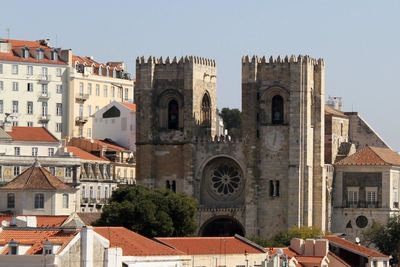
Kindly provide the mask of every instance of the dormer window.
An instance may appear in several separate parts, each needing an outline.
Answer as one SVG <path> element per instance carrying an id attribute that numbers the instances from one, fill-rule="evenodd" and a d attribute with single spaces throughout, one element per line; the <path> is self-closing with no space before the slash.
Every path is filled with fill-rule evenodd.
<path id="1" fill-rule="evenodd" d="M 12 240 L 8 243 L 9 251 L 9 255 L 18 255 L 18 242 L 17 242 L 13 240 Z"/>
<path id="2" fill-rule="evenodd" d="M 101 77 L 102 73 L 102 66 L 99 66 L 98 72 L 98 76 L 99 74 Z"/>
<path id="3" fill-rule="evenodd" d="M 114 79 L 115 77 L 116 79 L 116 69 L 113 69 L 113 75 L 112 73 Z"/>
<path id="4" fill-rule="evenodd" d="M 36 58 L 38 60 L 42 60 L 44 57 L 44 51 L 42 49 L 38 49 L 37 51 Z"/>
<path id="5" fill-rule="evenodd" d="M 29 58 L 29 49 L 28 48 L 24 48 L 23 50 L 22 48 L 22 57 L 25 58 Z"/>
<path id="6" fill-rule="evenodd" d="M 52 51 L 51 54 L 51 60 L 55 61 L 58 60 L 58 55 L 57 51 Z"/>
<path id="7" fill-rule="evenodd" d="M 47 241 L 45 241 L 43 245 L 43 255 L 49 255 L 53 254 L 53 244 L 51 242 Z"/>
<path id="8" fill-rule="evenodd" d="M 107 66 L 106 72 L 106 76 L 109 77 L 109 68 Z"/>

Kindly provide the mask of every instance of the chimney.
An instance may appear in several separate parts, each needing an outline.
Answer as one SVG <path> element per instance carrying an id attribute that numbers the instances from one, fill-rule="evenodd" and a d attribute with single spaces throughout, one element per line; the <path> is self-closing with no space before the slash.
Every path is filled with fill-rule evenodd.
<path id="1" fill-rule="evenodd" d="M 93 267 L 93 244 L 94 238 L 93 227 L 89 226 L 83 226 L 80 233 L 81 235 L 81 257 L 82 267 Z"/>
<path id="2" fill-rule="evenodd" d="M 314 249 L 315 256 L 320 256 L 322 257 L 327 256 L 329 248 L 329 244 L 327 239 L 319 239 L 315 241 L 315 251 Z"/>
<path id="3" fill-rule="evenodd" d="M 304 240 L 299 238 L 293 238 L 290 242 L 290 249 L 294 251 L 299 255 L 303 255 L 304 251 Z"/>
<path id="4" fill-rule="evenodd" d="M 314 250 L 315 240 L 313 239 L 307 239 L 305 240 L 304 249 L 304 256 L 314 256 Z"/>

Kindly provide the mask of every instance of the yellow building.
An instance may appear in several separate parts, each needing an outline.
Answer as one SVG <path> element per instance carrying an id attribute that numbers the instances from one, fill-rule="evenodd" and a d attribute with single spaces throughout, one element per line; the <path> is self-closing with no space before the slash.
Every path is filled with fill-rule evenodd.
<path id="1" fill-rule="evenodd" d="M 64 50 L 68 59 L 69 69 L 68 92 L 66 96 L 66 110 L 64 120 L 66 126 L 63 133 L 63 137 L 92 137 L 92 114 L 114 100 L 121 102 L 133 102 L 133 87 L 134 83 L 129 74 L 125 72 L 125 64 L 122 62 L 108 62 L 104 64 L 96 61 L 91 57 L 82 57 L 74 55 L 70 50 Z"/>

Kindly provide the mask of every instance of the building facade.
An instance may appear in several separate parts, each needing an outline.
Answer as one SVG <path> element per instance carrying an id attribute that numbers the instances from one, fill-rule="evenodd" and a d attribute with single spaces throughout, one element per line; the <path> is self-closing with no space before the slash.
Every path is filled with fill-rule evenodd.
<path id="1" fill-rule="evenodd" d="M 242 106 L 243 136 L 236 141 L 226 137 L 215 137 L 217 124 L 216 111 L 216 66 L 213 60 L 189 56 L 179 59 L 137 58 L 136 66 L 135 102 L 137 106 L 137 182 L 153 187 L 166 187 L 193 196 L 199 201 L 198 220 L 200 226 L 199 235 L 209 235 L 232 234 L 269 236 L 276 232 L 295 226 L 315 226 L 326 229 L 326 187 L 324 161 L 324 108 L 325 68 L 323 60 L 316 60 L 306 56 L 269 59 L 245 56 L 242 61 Z"/>

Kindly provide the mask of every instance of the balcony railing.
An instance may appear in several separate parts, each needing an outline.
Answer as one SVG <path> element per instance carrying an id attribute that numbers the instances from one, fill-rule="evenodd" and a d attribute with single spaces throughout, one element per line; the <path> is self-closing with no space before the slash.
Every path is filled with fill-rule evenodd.
<path id="1" fill-rule="evenodd" d="M 49 99 L 50 97 L 50 93 L 48 92 L 41 92 L 38 94 L 38 98 L 41 99 Z"/>
<path id="2" fill-rule="evenodd" d="M 75 98 L 77 102 L 84 102 L 89 98 L 89 94 L 77 94 Z"/>
<path id="3" fill-rule="evenodd" d="M 88 120 L 88 117 L 82 116 L 77 116 L 75 119 L 76 124 L 81 125 L 81 124 L 85 124 Z"/>
<path id="4" fill-rule="evenodd" d="M 380 202 L 376 201 L 346 201 L 344 207 L 347 208 L 380 208 L 382 207 Z"/>
<path id="5" fill-rule="evenodd" d="M 42 84 L 46 84 L 50 82 L 51 78 L 51 76 L 50 75 L 42 74 L 38 76 L 37 75 L 38 82 Z"/>
<path id="6" fill-rule="evenodd" d="M 50 120 L 50 115 L 48 114 L 43 114 L 38 116 L 38 120 L 42 122 L 46 122 Z"/>

